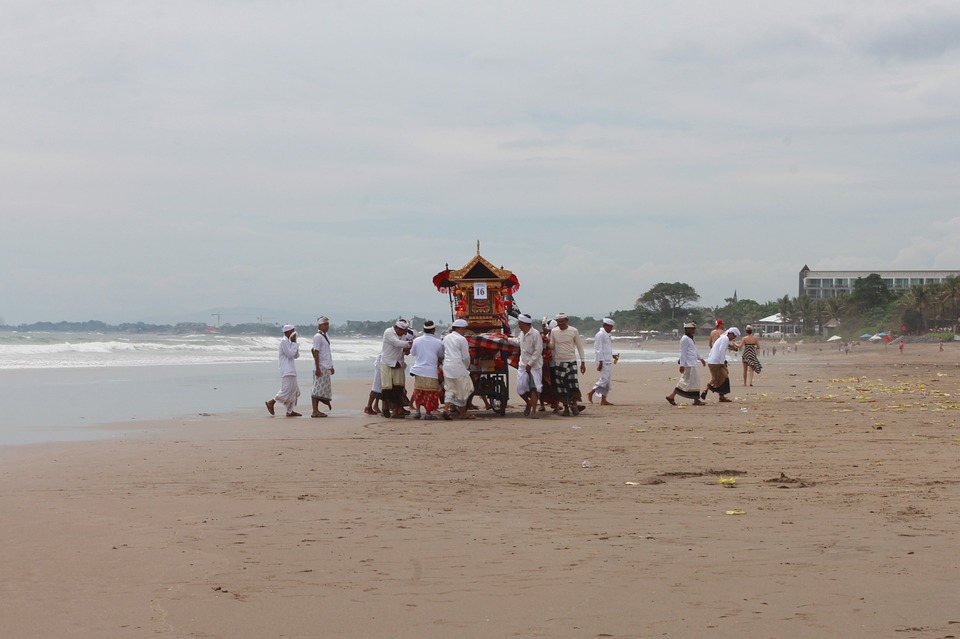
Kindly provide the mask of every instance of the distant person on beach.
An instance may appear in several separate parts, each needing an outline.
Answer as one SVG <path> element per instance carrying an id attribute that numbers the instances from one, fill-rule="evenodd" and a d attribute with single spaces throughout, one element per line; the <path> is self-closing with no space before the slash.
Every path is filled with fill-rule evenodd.
<path id="1" fill-rule="evenodd" d="M 520 314 L 518 318 L 518 324 L 520 331 L 520 336 L 511 340 L 519 344 L 520 352 L 517 377 L 517 391 L 519 396 L 523 398 L 526 403 L 524 415 L 534 419 L 538 418 L 539 397 L 543 387 L 543 340 L 540 333 L 532 325 L 532 317 L 527 314 Z"/>
<path id="2" fill-rule="evenodd" d="M 405 397 L 405 355 L 409 353 L 410 343 L 407 339 L 407 330 L 409 326 L 405 320 L 400 319 L 391 327 L 385 330 L 382 342 L 380 372 L 382 389 L 381 394 L 383 406 L 382 413 L 384 417 L 399 418 L 404 418 L 407 413 L 404 407 Z"/>
<path id="3" fill-rule="evenodd" d="M 711 374 L 711 379 L 706 388 L 701 393 L 700 398 L 705 400 L 709 391 L 719 394 L 719 402 L 732 402 L 726 397 L 730 392 L 729 373 L 726 362 L 727 349 L 736 350 L 736 345 L 732 343 L 733 339 L 740 336 L 740 331 L 735 327 L 731 327 L 715 341 L 706 361 Z"/>
<path id="4" fill-rule="evenodd" d="M 555 391 L 559 399 L 564 405 L 563 416 L 576 416 L 585 409 L 579 404 L 581 397 L 577 369 L 577 357 L 579 356 L 579 364 L 580 374 L 585 374 L 586 370 L 584 351 L 579 331 L 574 327 L 569 326 L 567 314 L 561 313 L 556 315 L 557 326 L 550 331 L 550 348 L 552 352 L 553 361 L 552 368 Z"/>
<path id="5" fill-rule="evenodd" d="M 612 348 L 612 340 L 610 335 L 616 323 L 611 318 L 604 318 L 600 329 L 595 337 L 595 359 L 600 377 L 586 396 L 592 404 L 594 395 L 601 397 L 600 405 L 611 405 L 608 399 L 611 388 L 611 378 L 614 359 Z"/>
<path id="6" fill-rule="evenodd" d="M 743 374 L 744 386 L 753 386 L 753 381 L 754 373 L 760 374 L 762 367 L 760 360 L 759 362 L 758 354 L 760 347 L 760 341 L 759 337 L 753 334 L 753 329 L 751 325 L 746 325 L 745 330 L 746 334 L 740 342 L 739 347 L 742 352 L 741 360 L 743 368 Z M 749 385 L 748 382 L 748 372 L 749 374 Z"/>
<path id="7" fill-rule="evenodd" d="M 312 418 L 324 418 L 328 415 L 320 411 L 318 404 L 322 403 L 331 411 L 332 389 L 331 376 L 335 373 L 329 339 L 327 335 L 330 325 L 329 318 L 322 316 L 318 320 L 318 331 L 314 337 L 311 352 L 314 361 L 313 380 L 313 385 L 311 393 L 312 407 Z"/>
<path id="8" fill-rule="evenodd" d="M 295 364 L 295 360 L 299 358 L 299 346 L 295 326 L 288 324 L 283 326 L 284 337 L 279 344 L 279 367 L 281 378 L 281 388 L 274 398 L 265 402 L 267 410 L 271 415 L 275 415 L 275 406 L 278 401 L 286 407 L 286 417 L 298 417 L 302 415 L 294 411 L 300 394 Z"/>
<path id="9" fill-rule="evenodd" d="M 688 322 L 683 325 L 684 334 L 680 339 L 680 347 L 679 366 L 680 378 L 673 392 L 665 398 L 668 403 L 676 405 L 675 399 L 678 394 L 683 397 L 694 400 L 694 405 L 700 406 L 705 404 L 700 398 L 700 385 L 699 376 L 696 366 L 699 361 L 701 366 L 706 366 L 706 361 L 700 356 L 694 341 L 697 326 L 695 322 Z"/>
<path id="10" fill-rule="evenodd" d="M 446 420 L 452 419 L 451 410 L 456 409 L 456 416 L 460 419 L 474 419 L 473 415 L 468 414 L 467 404 L 469 396 L 473 393 L 473 381 L 469 372 L 470 358 L 469 345 L 466 339 L 465 334 L 468 324 L 466 320 L 461 318 L 454 321 L 449 332 L 442 340 L 444 352 L 442 369 L 444 377 L 445 403 L 442 416 Z"/>
<path id="11" fill-rule="evenodd" d="M 939 340 L 939 352 L 943 352 L 944 348 L 944 341 L 942 337 L 940 337 Z"/>
<path id="12" fill-rule="evenodd" d="M 425 412 L 424 419 L 436 421 L 437 417 L 432 413 L 439 409 L 441 391 L 439 371 L 443 356 L 443 343 L 435 336 L 436 324 L 431 320 L 427 320 L 423 326 L 424 334 L 414 339 L 412 343 L 411 354 L 416 360 L 410 370 L 414 378 L 414 391 L 411 400 L 412 407 L 415 411 L 413 416 L 418 420 L 421 416 L 421 407 Z"/>
<path id="13" fill-rule="evenodd" d="M 717 319 L 714 328 L 711 332 L 709 336 L 708 343 L 708 347 L 712 348 L 716 340 L 721 336 L 725 334 L 724 321 L 721 319 Z"/>

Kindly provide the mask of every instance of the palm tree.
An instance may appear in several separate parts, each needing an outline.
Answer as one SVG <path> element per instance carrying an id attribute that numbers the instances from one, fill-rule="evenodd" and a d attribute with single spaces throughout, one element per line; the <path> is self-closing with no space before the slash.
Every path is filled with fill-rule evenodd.
<path id="1" fill-rule="evenodd" d="M 960 320 L 960 276 L 952 276 L 944 279 L 941 285 L 941 291 L 940 296 L 945 303 L 947 312 L 951 320 L 952 325 Z"/>
<path id="2" fill-rule="evenodd" d="M 818 331 L 821 336 L 824 334 L 823 330 L 825 322 L 830 316 L 830 310 L 825 300 L 823 299 L 816 299 L 813 303 L 813 316 L 818 327 Z"/>
<path id="3" fill-rule="evenodd" d="M 799 315 L 803 329 L 803 333 L 806 333 L 812 322 L 810 321 L 813 315 L 813 302 L 811 298 L 805 295 L 795 298 L 792 301 L 793 308 L 796 314 Z"/>
<path id="4" fill-rule="evenodd" d="M 826 298 L 826 304 L 834 320 L 838 322 L 840 321 L 840 316 L 845 307 L 845 303 L 844 296 L 839 296 Z"/>
<path id="5" fill-rule="evenodd" d="M 785 325 L 788 321 L 788 317 L 793 311 L 793 306 L 789 295 L 785 295 L 776 301 L 778 312 L 780 316 L 781 328 L 781 333 L 785 335 Z"/>
<path id="6" fill-rule="evenodd" d="M 926 329 L 925 313 L 930 303 L 930 298 L 926 286 L 915 285 L 903 295 L 900 303 L 903 308 L 915 311 L 918 315 L 921 331 Z"/>

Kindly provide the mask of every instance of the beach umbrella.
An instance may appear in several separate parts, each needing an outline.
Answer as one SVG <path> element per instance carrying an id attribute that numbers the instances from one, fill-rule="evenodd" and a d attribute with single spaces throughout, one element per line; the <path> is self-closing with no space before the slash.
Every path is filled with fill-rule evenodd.
<path id="1" fill-rule="evenodd" d="M 842 337 L 838 335 L 834 335 L 826 340 L 828 342 L 833 342 L 838 341 L 842 339 Z"/>
<path id="2" fill-rule="evenodd" d="M 867 339 L 871 337 L 873 335 L 866 333 L 860 336 L 861 339 Z"/>
<path id="3" fill-rule="evenodd" d="M 888 336 L 888 333 L 884 332 L 880 332 L 876 334 L 880 337 L 884 337 Z"/>
<path id="4" fill-rule="evenodd" d="M 882 338 L 878 335 L 874 335 L 869 338 L 869 341 L 873 342 L 877 342 L 881 340 Z"/>
<path id="5" fill-rule="evenodd" d="M 439 292 L 447 292 L 447 289 L 455 287 L 455 283 L 449 279 L 451 270 L 447 269 L 437 274 L 433 277 L 433 283 Z"/>

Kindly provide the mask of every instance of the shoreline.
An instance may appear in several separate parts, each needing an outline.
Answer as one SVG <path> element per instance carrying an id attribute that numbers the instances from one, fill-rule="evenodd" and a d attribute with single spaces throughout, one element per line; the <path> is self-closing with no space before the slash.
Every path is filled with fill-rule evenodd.
<path id="1" fill-rule="evenodd" d="M 956 625 L 960 497 L 955 470 L 960 453 L 960 368 L 957 349 L 937 354 L 935 345 L 849 355 L 818 351 L 768 359 L 753 389 L 740 386 L 739 369 L 731 370 L 735 404 L 672 407 L 663 400 L 677 379 L 676 365 L 617 365 L 610 407 L 593 404 L 578 418 L 523 419 L 513 389 L 507 416 L 456 422 L 375 419 L 359 413 L 369 389 L 368 380 L 335 381 L 334 417 L 322 419 L 237 415 L 209 421 L 163 420 L 150 424 L 150 437 L 0 447 L 4 585 L 0 611 L 11 637 L 103 637 L 194 636 L 250 639 L 275 636 L 428 637 L 846 636 L 944 637 Z M 589 368 L 580 383 L 585 392 L 597 375 Z"/>

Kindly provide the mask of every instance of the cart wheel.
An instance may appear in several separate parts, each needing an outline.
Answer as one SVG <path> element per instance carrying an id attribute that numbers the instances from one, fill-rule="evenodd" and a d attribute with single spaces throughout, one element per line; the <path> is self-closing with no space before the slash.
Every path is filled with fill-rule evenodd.
<path id="1" fill-rule="evenodd" d="M 501 416 L 505 415 L 508 397 L 508 390 L 507 385 L 502 378 L 497 377 L 495 383 L 493 391 L 488 397 L 492 410 Z"/>

